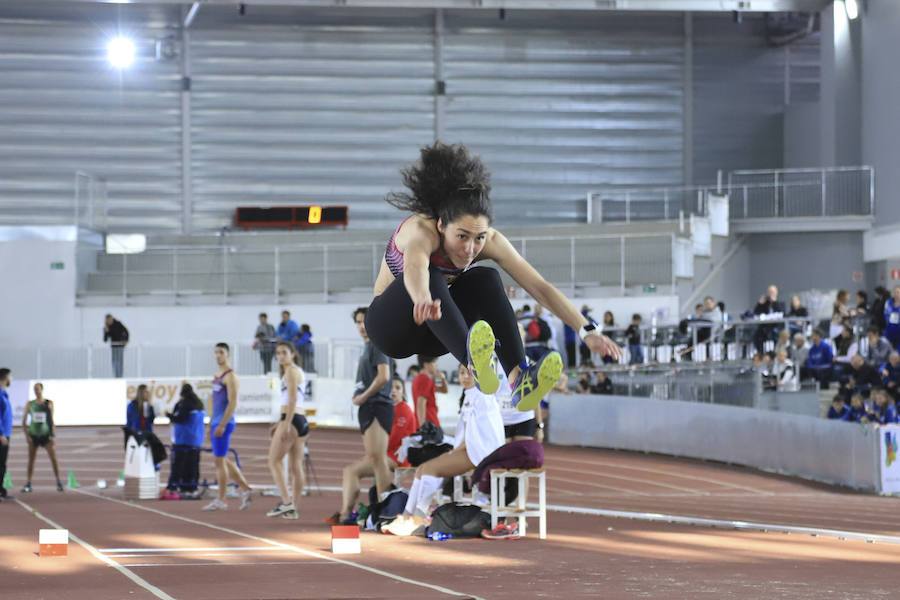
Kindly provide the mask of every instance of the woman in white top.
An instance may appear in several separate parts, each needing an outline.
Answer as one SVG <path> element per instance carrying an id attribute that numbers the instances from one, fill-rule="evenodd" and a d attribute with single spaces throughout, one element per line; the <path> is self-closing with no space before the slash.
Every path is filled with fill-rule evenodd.
<path id="1" fill-rule="evenodd" d="M 461 365 L 459 369 L 459 381 L 465 392 L 453 450 L 437 457 L 419 466 L 409 496 L 404 513 L 384 528 L 384 532 L 401 536 L 410 536 L 420 527 L 426 524 L 432 498 L 443 486 L 444 478 L 463 474 L 473 469 L 485 458 L 505 443 L 503 424 L 498 401 L 495 396 L 482 393 L 476 386 L 471 368 Z M 512 392 L 507 381 L 503 377 L 500 389 L 511 396 Z"/>
<path id="2" fill-rule="evenodd" d="M 303 413 L 304 385 L 305 378 L 302 370 L 296 364 L 298 356 L 295 348 L 291 342 L 281 341 L 276 345 L 275 354 L 281 373 L 281 420 L 272 428 L 270 447 L 268 457 L 268 465 L 281 497 L 280 503 L 266 514 L 270 517 L 281 517 L 287 519 L 298 519 L 298 513 L 296 504 L 301 496 L 305 483 L 303 468 L 304 447 L 309 433 L 309 425 Z M 292 483 L 292 495 L 289 495 L 282 465 L 287 454 Z"/>

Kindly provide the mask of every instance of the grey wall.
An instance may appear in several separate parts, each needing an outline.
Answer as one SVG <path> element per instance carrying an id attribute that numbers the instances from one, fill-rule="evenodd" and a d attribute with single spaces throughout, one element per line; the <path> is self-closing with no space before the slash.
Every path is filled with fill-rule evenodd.
<path id="1" fill-rule="evenodd" d="M 585 192 L 613 187 L 682 185 L 686 171 L 698 182 L 713 182 L 717 169 L 777 167 L 782 163 L 782 112 L 786 96 L 815 101 L 818 86 L 813 37 L 787 50 L 766 45 L 762 16 L 750 14 L 738 25 L 726 14 L 695 14 L 692 40 L 686 37 L 682 13 L 510 11 L 502 21 L 495 10 L 445 11 L 442 74 L 436 66 L 434 11 L 268 7 L 254 6 L 241 18 L 233 6 L 202 6 L 186 44 L 191 81 L 190 94 L 181 92 L 181 60 L 155 60 L 154 42 L 169 37 L 180 47 L 178 6 L 71 3 L 8 3 L 0 6 L 0 96 L 6 107 L 0 117 L 0 223 L 51 222 L 71 214 L 75 170 L 84 170 L 109 179 L 110 223 L 114 229 L 179 230 L 186 222 L 195 230 L 212 230 L 229 224 L 236 206 L 292 203 L 349 204 L 352 226 L 384 227 L 396 222 L 396 215 L 382 200 L 385 193 L 400 186 L 398 170 L 441 130 L 445 141 L 463 142 L 482 155 L 493 174 L 497 221 L 507 223 L 583 221 Z M 104 42 L 119 29 L 136 37 L 139 55 L 134 68 L 120 74 L 106 66 Z M 446 95 L 435 100 L 436 77 L 446 80 Z M 685 107 L 685 84 L 693 91 L 694 108 Z M 692 163 L 685 143 L 694 147 Z"/>
<path id="2" fill-rule="evenodd" d="M 748 243 L 750 252 L 749 277 L 750 296 L 745 302 L 745 308 L 750 308 L 770 283 L 779 286 L 783 300 L 790 294 L 811 289 L 823 290 L 845 288 L 852 290 L 865 289 L 867 282 L 854 282 L 852 278 L 854 272 L 864 272 L 862 234 L 857 232 L 830 232 L 826 233 L 764 234 L 750 236 Z"/>
<path id="3" fill-rule="evenodd" d="M 788 105 L 785 110 L 784 121 L 784 168 L 792 168 L 817 167 L 822 166 L 821 149 L 821 127 L 820 106 L 819 102 L 804 102 Z"/>
<path id="4" fill-rule="evenodd" d="M 889 0 L 869 0 L 861 17 L 863 66 L 862 79 L 862 161 L 875 167 L 876 175 L 876 204 L 877 224 L 882 225 L 900 222 L 900 116 L 897 111 L 900 106 L 900 69 L 897 64 L 900 53 L 900 2 Z"/>
<path id="5" fill-rule="evenodd" d="M 861 31 L 859 19 L 852 21 L 848 19 L 842 4 L 836 3 L 821 12 L 821 107 L 820 111 L 821 127 L 821 149 L 820 164 L 826 166 L 859 164 L 861 159 L 861 98 L 862 64 Z"/>

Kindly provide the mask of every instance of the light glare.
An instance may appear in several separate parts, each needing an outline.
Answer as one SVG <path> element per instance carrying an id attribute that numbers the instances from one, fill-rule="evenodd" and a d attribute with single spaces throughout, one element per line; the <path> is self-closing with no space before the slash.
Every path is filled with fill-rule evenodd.
<path id="1" fill-rule="evenodd" d="M 116 37 L 109 42 L 107 48 L 107 56 L 109 61 L 112 66 L 118 69 L 124 69 L 130 67 L 134 60 L 135 50 L 134 44 L 130 39 L 123 37 Z"/>

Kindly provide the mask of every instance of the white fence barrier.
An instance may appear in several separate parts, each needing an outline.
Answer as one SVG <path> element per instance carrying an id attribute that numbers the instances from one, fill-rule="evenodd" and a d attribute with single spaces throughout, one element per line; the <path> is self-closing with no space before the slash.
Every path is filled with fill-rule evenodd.
<path id="1" fill-rule="evenodd" d="M 768 471 L 867 490 L 881 490 L 879 446 L 879 429 L 814 417 L 736 407 L 668 400 L 613 396 L 555 395 L 551 400 L 551 436 L 554 444 L 609 448 L 658 453 L 743 465 Z M 895 482 L 900 483 L 899 472 Z"/>

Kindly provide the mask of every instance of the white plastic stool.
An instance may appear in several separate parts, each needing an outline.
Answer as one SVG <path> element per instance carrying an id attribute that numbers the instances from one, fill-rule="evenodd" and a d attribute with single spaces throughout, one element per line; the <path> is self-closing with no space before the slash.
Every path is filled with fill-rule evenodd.
<path id="1" fill-rule="evenodd" d="M 458 475 L 453 478 L 453 494 L 452 498 L 453 502 L 462 503 L 469 503 L 474 504 L 474 486 L 472 492 L 468 498 L 465 497 L 464 486 L 464 477 L 472 474 L 472 471 L 467 473 L 462 475 Z"/>
<path id="2" fill-rule="evenodd" d="M 491 470 L 490 476 L 491 490 L 491 501 L 490 508 L 492 529 L 497 526 L 499 518 L 518 518 L 519 531 L 521 536 L 526 536 L 526 517 L 539 517 L 539 539 L 546 539 L 547 532 L 546 525 L 546 485 L 545 472 L 543 468 L 536 469 L 499 469 Z M 506 506 L 505 484 L 508 479 L 514 479 L 518 480 L 519 492 L 513 507 Z M 527 498 L 531 479 L 537 479 L 539 493 L 538 508 L 529 510 L 527 506 Z"/>

